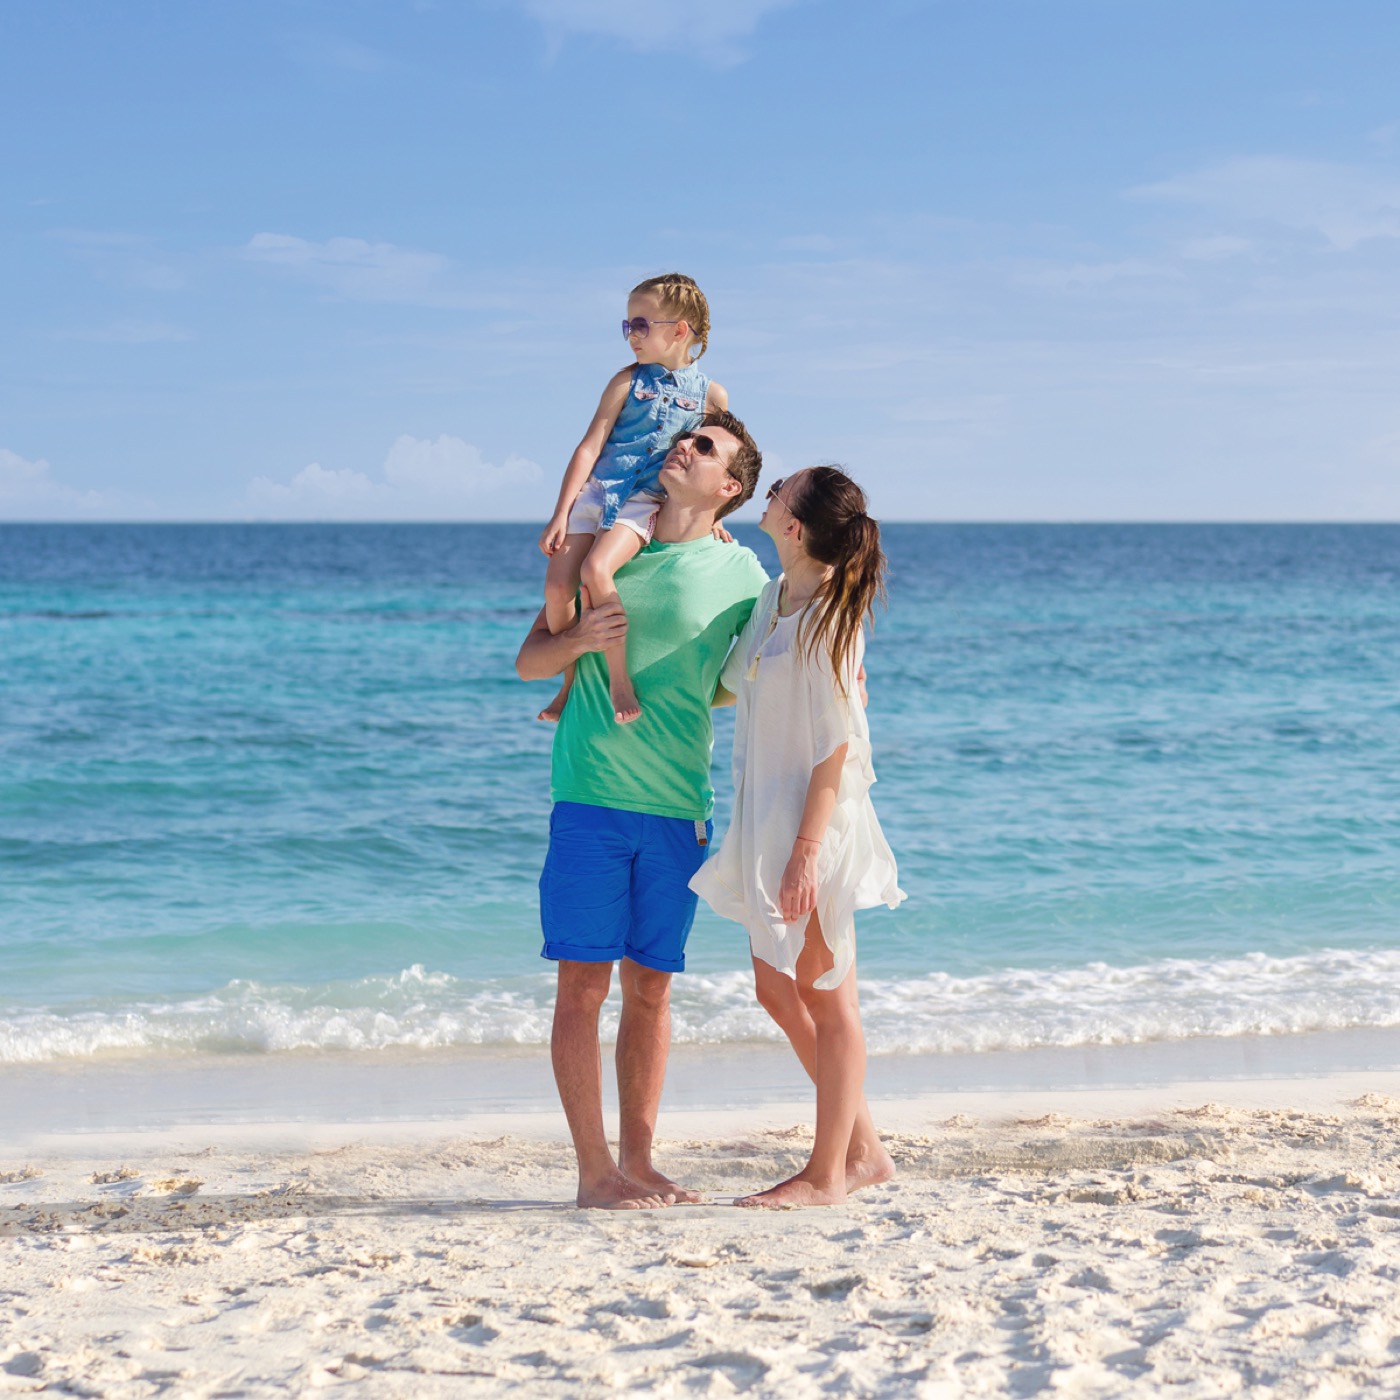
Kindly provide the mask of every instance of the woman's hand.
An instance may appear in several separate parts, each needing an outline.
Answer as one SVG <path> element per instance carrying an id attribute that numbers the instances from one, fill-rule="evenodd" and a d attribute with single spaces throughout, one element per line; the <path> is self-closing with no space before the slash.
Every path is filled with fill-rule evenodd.
<path id="1" fill-rule="evenodd" d="M 778 902 L 784 922 L 791 923 L 804 919 L 815 910 L 817 895 L 817 868 L 820 846 L 817 842 L 800 838 L 794 842 L 792 852 L 781 879 Z"/>
<path id="2" fill-rule="evenodd" d="M 720 522 L 716 521 L 712 527 L 712 537 L 716 540 L 725 543 L 734 543 L 734 537 Z"/>
<path id="3" fill-rule="evenodd" d="M 539 549 L 548 556 L 552 556 L 564 543 L 567 536 L 567 513 L 556 513 L 550 520 L 539 538 Z"/>

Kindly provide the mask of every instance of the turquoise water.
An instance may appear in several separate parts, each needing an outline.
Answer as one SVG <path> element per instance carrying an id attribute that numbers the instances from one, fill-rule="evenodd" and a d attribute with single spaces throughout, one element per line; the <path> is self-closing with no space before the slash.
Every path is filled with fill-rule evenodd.
<path id="1" fill-rule="evenodd" d="M 549 732 L 531 718 L 549 690 L 516 679 L 512 657 L 537 608 L 543 563 L 525 526 L 0 526 L 0 1061 L 127 1053 L 545 1041 L 551 980 L 538 955 L 535 888 L 546 828 Z M 1400 1024 L 1400 779 L 1400 527 L 896 526 L 887 528 L 892 601 L 868 653 L 878 804 L 911 899 L 898 911 L 873 911 L 859 926 L 864 1003 L 872 1045 L 881 1050 L 968 1049 Z M 740 1040 L 772 1035 L 750 1000 L 742 935 L 702 910 L 675 998 L 680 1038 Z M 726 816 L 729 716 L 717 724 L 719 822 Z M 743 533 L 772 568 L 766 540 Z"/>

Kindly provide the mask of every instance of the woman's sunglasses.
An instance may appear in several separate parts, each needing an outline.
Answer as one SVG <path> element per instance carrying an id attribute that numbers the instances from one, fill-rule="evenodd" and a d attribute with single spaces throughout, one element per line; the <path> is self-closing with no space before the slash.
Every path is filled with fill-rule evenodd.
<path id="1" fill-rule="evenodd" d="M 783 477 L 775 480 L 768 489 L 766 495 L 766 500 L 772 501 L 776 499 L 793 519 L 797 520 L 799 524 L 803 523 L 789 504 L 779 496 L 779 492 L 787 482 L 787 478 Z"/>
<path id="2" fill-rule="evenodd" d="M 642 339 L 646 339 L 652 326 L 680 324 L 678 320 L 649 320 L 645 316 L 622 320 L 622 333 L 625 339 L 634 335 Z"/>

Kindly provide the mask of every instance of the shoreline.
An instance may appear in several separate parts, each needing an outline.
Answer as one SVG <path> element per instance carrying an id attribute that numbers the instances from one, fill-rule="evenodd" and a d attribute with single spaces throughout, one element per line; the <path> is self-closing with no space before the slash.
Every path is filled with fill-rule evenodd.
<path id="1" fill-rule="evenodd" d="M 0 1070 L 0 1151 L 37 1139 L 113 1134 L 218 1131 L 233 1138 L 252 1125 L 314 1128 L 403 1126 L 444 1133 L 507 1120 L 533 1137 L 563 1131 L 546 1050 L 494 1048 L 471 1050 L 117 1058 L 7 1066 Z M 1299 1108 L 1330 1103 L 1334 1084 L 1400 1096 L 1400 1029 L 1361 1030 L 962 1054 L 871 1056 L 866 1088 L 878 1121 L 911 1125 L 962 1114 L 1042 1113 L 1100 1098 L 1116 1105 L 1217 1101 L 1240 1106 L 1287 1102 Z M 660 1126 L 688 1115 L 734 1115 L 737 1122 L 764 1121 L 772 1115 L 811 1120 L 812 1089 L 786 1045 L 675 1046 L 671 1056 Z M 605 1074 L 606 1108 L 615 1112 L 613 1087 Z"/>

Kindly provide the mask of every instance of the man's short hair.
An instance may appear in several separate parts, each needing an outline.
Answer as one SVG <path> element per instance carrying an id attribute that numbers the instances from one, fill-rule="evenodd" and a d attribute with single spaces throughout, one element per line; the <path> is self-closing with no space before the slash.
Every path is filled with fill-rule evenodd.
<path id="1" fill-rule="evenodd" d="M 739 446 L 733 461 L 728 464 L 728 474 L 741 484 L 741 492 L 727 500 L 716 512 L 716 519 L 720 519 L 738 509 L 752 497 L 757 486 L 762 466 L 761 453 L 741 419 L 726 410 L 715 409 L 706 413 L 701 426 L 720 427 L 738 440 Z"/>

